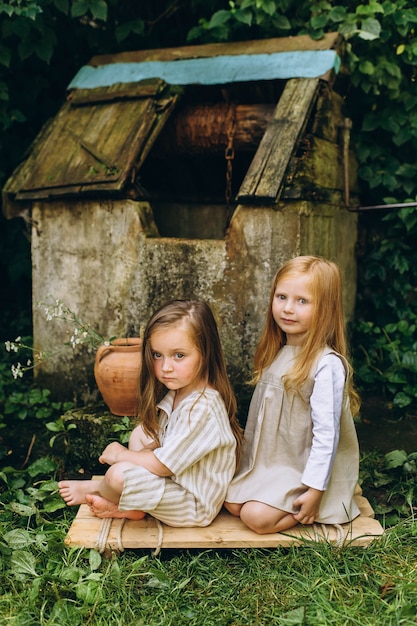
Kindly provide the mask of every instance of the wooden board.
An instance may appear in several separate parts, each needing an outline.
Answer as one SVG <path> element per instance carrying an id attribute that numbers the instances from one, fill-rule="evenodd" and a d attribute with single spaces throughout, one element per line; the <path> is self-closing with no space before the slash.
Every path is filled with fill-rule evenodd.
<path id="1" fill-rule="evenodd" d="M 123 190 L 133 170 L 141 167 L 156 138 L 165 124 L 180 97 L 158 80 L 139 85 L 133 89 L 130 84 L 125 88 L 119 85 L 92 91 L 91 96 L 86 98 L 85 90 L 79 95 L 74 95 L 65 103 L 52 121 L 47 125 L 32 146 L 30 155 L 20 168 L 9 180 L 3 192 L 5 207 L 11 201 L 10 211 L 6 209 L 7 214 L 13 215 L 13 200 L 39 199 L 65 196 L 70 193 Z"/>
<path id="2" fill-rule="evenodd" d="M 321 39 L 315 40 L 306 35 L 235 42 L 193 45 L 171 48 L 131 51 L 93 57 L 88 63 L 94 67 L 114 63 L 131 63 L 147 61 L 170 61 L 193 58 L 205 58 L 227 54 L 231 55 L 254 54 L 308 50 L 327 50 L 332 49 L 339 50 L 343 43 L 343 38 L 338 32 L 325 33 Z"/>
<path id="3" fill-rule="evenodd" d="M 247 173 L 238 192 L 237 199 L 239 203 L 253 203 L 263 205 L 273 203 L 277 200 L 282 186 L 285 174 L 291 158 L 297 148 L 299 139 L 303 132 L 308 121 L 310 113 L 318 95 L 319 85 L 319 79 L 292 79 L 287 82 L 274 113 L 273 118 L 269 124 Z"/>
<path id="4" fill-rule="evenodd" d="M 81 505 L 65 539 L 66 545 L 97 549 L 103 553 L 120 552 L 126 549 L 150 549 L 157 553 L 161 548 L 180 549 L 207 548 L 274 548 L 279 546 L 288 547 L 292 545 L 301 546 L 307 541 L 328 541 L 338 545 L 367 546 L 374 538 L 383 535 L 383 529 L 379 522 L 373 518 L 374 513 L 367 499 L 358 493 L 355 497 L 361 513 L 353 522 L 338 526 L 316 524 L 312 526 L 297 526 L 284 533 L 259 535 L 247 528 L 239 518 L 234 517 L 223 509 L 210 526 L 201 528 L 175 528 L 162 524 L 150 516 L 146 516 L 143 520 L 137 521 L 115 519 L 111 520 L 102 520 L 92 515 L 87 505 Z"/>

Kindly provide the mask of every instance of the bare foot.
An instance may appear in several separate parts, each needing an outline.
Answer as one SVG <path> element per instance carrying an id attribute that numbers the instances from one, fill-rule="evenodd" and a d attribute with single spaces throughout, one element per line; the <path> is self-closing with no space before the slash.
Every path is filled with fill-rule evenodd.
<path id="1" fill-rule="evenodd" d="M 89 506 L 90 510 L 96 517 L 103 518 L 112 518 L 138 520 L 143 519 L 147 513 L 140 511 L 120 511 L 117 504 L 106 499 L 99 495 L 90 494 L 86 496 L 86 501 Z"/>
<path id="2" fill-rule="evenodd" d="M 98 482 L 94 480 L 66 480 L 58 482 L 59 492 L 64 501 L 70 506 L 82 504 L 86 503 L 86 498 L 87 494 L 97 493 Z"/>

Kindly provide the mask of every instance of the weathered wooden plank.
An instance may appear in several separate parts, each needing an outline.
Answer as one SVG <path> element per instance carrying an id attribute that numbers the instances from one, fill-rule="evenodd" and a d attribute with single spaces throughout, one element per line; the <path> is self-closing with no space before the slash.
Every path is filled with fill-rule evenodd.
<path id="1" fill-rule="evenodd" d="M 339 529 L 331 525 L 297 526 L 284 533 L 278 533 L 259 535 L 246 527 L 240 519 L 222 511 L 210 526 L 201 528 L 175 528 L 162 524 L 162 540 L 159 547 L 166 548 L 263 548 L 296 545 L 301 545 L 306 541 L 317 541 L 342 542 L 354 546 L 367 546 L 374 538 L 383 535 L 383 530 L 379 522 L 373 518 L 361 515 L 350 523 L 342 525 Z M 122 526 L 121 520 L 113 520 L 106 544 L 114 549 L 121 546 L 125 549 L 156 548 L 159 543 L 159 527 L 155 519 L 148 516 L 140 521 L 127 520 Z M 95 548 L 100 538 L 103 521 L 89 514 L 88 506 L 82 505 L 68 532 L 65 543 L 70 546 L 78 545 L 87 548 Z"/>
<path id="2" fill-rule="evenodd" d="M 318 91 L 319 79 L 293 79 L 288 81 L 275 110 L 273 118 L 267 129 L 241 186 L 237 198 L 238 202 L 271 203 L 277 199 L 290 159 L 296 148 L 300 137 L 306 125 Z"/>
<path id="3" fill-rule="evenodd" d="M 291 184 L 297 187 L 301 186 L 315 190 L 319 188 L 343 191 L 345 182 L 344 175 L 344 167 L 343 146 L 336 144 L 312 135 L 303 136 L 301 153 L 300 157 L 295 160 L 296 165 L 290 178 Z M 353 191 L 357 188 L 357 180 L 356 163 L 352 153 L 349 161 L 350 179 L 350 186 Z"/>
<path id="4" fill-rule="evenodd" d="M 118 190 L 123 187 L 133 167 L 138 167 L 146 157 L 155 139 L 171 113 L 180 95 L 176 94 L 171 97 L 137 99 L 103 103 L 80 107 L 73 107 L 67 102 L 60 110 L 37 152 L 30 155 L 25 166 L 25 178 L 19 177 L 19 186 L 16 190 L 16 199 L 50 197 L 65 194 L 71 189 L 75 192 L 81 188 L 85 189 Z"/>
<path id="5" fill-rule="evenodd" d="M 341 130 L 343 126 L 345 118 L 344 112 L 345 102 L 341 96 L 330 88 L 329 84 L 321 82 L 320 89 L 316 109 L 311 131 L 314 135 L 335 143 L 339 143 L 341 138 Z"/>
<path id="6" fill-rule="evenodd" d="M 43 126 L 31 146 L 31 151 L 30 156 L 19 165 L 14 171 L 11 177 L 7 181 L 2 191 L 2 200 L 3 212 L 8 220 L 27 211 L 30 215 L 30 203 L 16 202 L 18 190 L 22 188 L 24 182 L 30 173 L 32 165 L 38 156 L 42 148 L 45 139 L 50 133 L 56 122 L 56 117 L 47 121 Z"/>
<path id="7" fill-rule="evenodd" d="M 133 51 L 91 57 L 89 64 L 96 67 L 100 65 L 123 62 L 128 63 L 147 61 L 165 61 L 194 58 L 205 58 L 227 54 L 232 55 L 255 54 L 303 50 L 320 50 L 339 49 L 342 44 L 343 39 L 339 33 L 326 33 L 320 40 L 314 40 L 306 35 L 226 43 L 217 43 L 158 49 Z"/>
<path id="8" fill-rule="evenodd" d="M 377 537 L 383 534 L 382 526 L 374 517 L 373 509 L 359 488 L 355 496 L 356 502 L 360 510 L 360 516 L 351 522 L 337 527 L 331 525 L 297 526 L 284 533 L 276 533 L 265 535 L 259 535 L 247 528 L 239 518 L 234 517 L 223 509 L 210 526 L 202 528 L 174 528 L 160 523 L 148 515 L 141 521 L 121 520 L 112 520 L 105 543 L 107 550 L 134 549 L 144 548 L 155 549 L 159 546 L 163 548 L 264 548 L 295 545 L 299 546 L 308 541 L 326 541 L 353 546 L 366 546 Z M 78 545 L 88 548 L 94 548 L 102 541 L 103 521 L 93 516 L 87 505 L 81 505 L 64 542 L 70 546 Z"/>
<path id="9" fill-rule="evenodd" d="M 159 79 L 148 79 L 139 82 L 129 83 L 116 83 L 107 87 L 100 87 L 92 89 L 77 89 L 72 91 L 68 94 L 67 99 L 73 106 L 79 106 L 87 104 L 106 102 L 123 99 L 146 98 L 153 97 L 161 93 L 166 87 L 166 83 Z"/>

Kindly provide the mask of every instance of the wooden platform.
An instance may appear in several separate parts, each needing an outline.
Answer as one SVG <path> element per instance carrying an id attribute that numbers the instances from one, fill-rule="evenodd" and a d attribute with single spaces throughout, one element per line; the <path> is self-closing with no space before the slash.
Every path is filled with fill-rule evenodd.
<path id="1" fill-rule="evenodd" d="M 210 526 L 201 528 L 174 528 L 161 523 L 150 516 L 146 516 L 143 520 L 137 521 L 114 519 L 102 520 L 92 515 L 87 505 L 81 505 L 65 539 L 66 545 L 94 548 L 107 555 L 112 552 L 120 552 L 126 549 L 151 549 L 155 555 L 162 548 L 176 549 L 211 548 L 272 548 L 280 546 L 302 545 L 307 541 L 328 541 L 337 545 L 367 546 L 374 538 L 383 535 L 383 529 L 378 521 L 374 519 L 374 512 L 368 501 L 359 491 L 354 497 L 362 513 L 353 522 L 342 525 L 321 525 L 305 526 L 299 525 L 283 533 L 259 535 L 247 528 L 239 518 L 234 517 L 223 509 Z"/>

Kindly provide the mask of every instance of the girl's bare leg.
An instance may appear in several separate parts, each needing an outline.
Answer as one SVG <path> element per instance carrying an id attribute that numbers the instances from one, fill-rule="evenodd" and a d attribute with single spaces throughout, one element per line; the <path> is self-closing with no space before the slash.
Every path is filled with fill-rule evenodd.
<path id="1" fill-rule="evenodd" d="M 241 507 L 240 516 L 243 522 L 251 529 L 260 534 L 265 534 L 281 532 L 297 525 L 298 523 L 291 514 L 268 505 L 257 501 L 248 501 Z"/>
<path id="2" fill-rule="evenodd" d="M 146 512 L 136 510 L 128 511 L 120 511 L 118 505 L 123 488 L 123 472 L 133 466 L 128 463 L 121 462 L 113 465 L 108 470 L 102 480 L 88 480 L 84 481 L 74 480 L 62 481 L 58 484 L 60 495 L 68 505 L 88 504 L 91 512 L 96 516 L 100 518 L 123 518 L 135 520 L 139 520 L 146 516 Z"/>
<path id="3" fill-rule="evenodd" d="M 235 516 L 239 517 L 243 504 L 234 503 L 224 502 L 224 506 L 228 511 L 230 513 Z"/>
<path id="4" fill-rule="evenodd" d="M 131 450 L 138 451 L 145 448 L 150 449 L 154 449 L 158 446 L 152 438 L 145 434 L 141 425 L 135 427 L 131 433 L 129 439 L 128 448 Z"/>
<path id="5" fill-rule="evenodd" d="M 124 518 L 134 520 L 139 520 L 144 518 L 146 514 L 145 512 L 132 510 L 120 511 L 117 504 L 110 501 L 97 494 L 90 494 L 86 496 L 86 501 L 89 506 L 91 512 L 96 516 L 100 518 Z"/>
<path id="6" fill-rule="evenodd" d="M 64 501 L 71 506 L 87 503 L 86 496 L 92 494 L 100 495 L 107 500 L 116 504 L 118 503 L 123 489 L 123 474 L 124 470 L 130 468 L 132 464 L 122 463 L 118 463 L 108 468 L 103 480 L 65 480 L 58 483 L 59 492 Z"/>
<path id="7" fill-rule="evenodd" d="M 123 472 L 126 467 L 122 468 L 122 472 L 110 472 L 114 466 L 112 466 L 106 473 L 105 479 L 102 481 L 89 480 L 85 481 L 71 480 L 64 480 L 59 483 L 59 492 L 64 501 L 70 506 L 83 504 L 87 503 L 86 496 L 90 494 L 100 495 L 107 501 L 117 504 L 123 489 L 123 480 L 122 476 Z M 144 448 L 156 448 L 157 444 L 147 435 L 145 434 L 141 425 L 139 425 L 132 431 L 129 441 L 129 449 L 134 450 L 140 450 Z M 120 466 L 122 464 L 115 464 Z"/>
<path id="8" fill-rule="evenodd" d="M 101 481 L 91 480 L 65 480 L 58 483 L 59 493 L 68 506 L 72 506 L 86 503 L 86 498 L 87 494 L 99 493 L 99 489 Z"/>
<path id="9" fill-rule="evenodd" d="M 130 463 L 119 462 L 110 467 L 101 483 L 101 487 L 98 494 L 90 494 L 86 496 L 86 501 L 90 508 L 90 511 L 96 516 L 102 518 L 125 518 L 135 520 L 142 519 L 146 514 L 142 511 L 135 510 L 123 511 L 119 510 L 118 505 L 123 488 L 124 480 L 124 471 L 132 467 Z"/>

